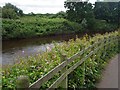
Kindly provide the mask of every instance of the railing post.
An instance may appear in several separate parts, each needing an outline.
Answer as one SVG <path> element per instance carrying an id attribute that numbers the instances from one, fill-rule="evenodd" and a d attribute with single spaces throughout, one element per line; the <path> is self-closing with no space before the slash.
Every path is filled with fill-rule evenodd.
<path id="1" fill-rule="evenodd" d="M 67 90 L 68 86 L 68 76 L 66 76 L 66 78 L 61 82 L 60 86 L 65 89 Z M 61 57 L 61 62 L 65 61 L 67 58 L 65 54 L 62 54 Z M 65 67 L 61 70 L 61 74 L 65 72 L 67 70 L 67 66 Z"/>
<path id="2" fill-rule="evenodd" d="M 111 43 L 110 44 L 109 42 L 111 42 L 111 36 L 109 36 L 109 40 L 108 40 L 109 46 L 109 51 L 111 51 L 112 50 Z"/>
<path id="3" fill-rule="evenodd" d="M 16 86 L 17 90 L 29 90 L 29 80 L 28 76 L 26 76 L 22 75 L 18 77 L 16 81 Z"/>
<path id="4" fill-rule="evenodd" d="M 114 44 L 114 48 L 117 52 L 119 48 L 118 48 L 120 44 L 118 43 L 120 42 L 119 39 L 116 38 L 119 38 L 119 35 L 118 35 L 114 38 L 117 39 L 116 44 L 115 46 Z"/>
<path id="5" fill-rule="evenodd" d="M 107 41 L 105 40 L 108 38 L 104 37 L 104 41 L 105 39 L 104 44 L 104 56 L 102 57 L 106 57 L 106 52 L 107 54 L 106 49 L 106 45 L 105 45 Z"/>
<path id="6" fill-rule="evenodd" d="M 99 43 L 95 46 L 97 47 L 101 46 L 102 43 Z M 100 65 L 100 61 L 98 58 L 98 64 Z M 98 38 L 97 42 L 101 41 L 100 40 L 100 38 Z M 99 59 L 100 58 L 100 54 L 96 55 L 98 56 Z M 100 50 L 100 48 L 98 51 L 99 54 Z"/>
<path id="7" fill-rule="evenodd" d="M 113 47 L 112 51 L 116 50 L 116 46 L 118 46 L 118 40 L 117 42 L 116 40 L 117 44 L 115 43 L 113 46 Z M 113 38 L 116 39 L 116 38 L 117 37 Z M 113 41 L 114 41 L 114 40 L 113 39 Z"/>

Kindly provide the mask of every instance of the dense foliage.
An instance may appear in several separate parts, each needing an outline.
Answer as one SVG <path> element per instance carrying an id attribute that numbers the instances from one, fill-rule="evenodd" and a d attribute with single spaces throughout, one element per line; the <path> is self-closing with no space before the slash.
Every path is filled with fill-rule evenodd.
<path id="1" fill-rule="evenodd" d="M 51 19 L 46 17 L 47 18 L 42 18 L 38 16 L 32 17 L 34 16 L 25 16 L 27 17 L 23 17 L 19 19 L 14 20 L 4 19 L 3 20 L 3 25 L 2 23 L 3 31 L 2 29 L 3 34 L 2 32 L 3 39 L 16 38 L 25 38 L 37 36 L 50 35 L 70 33 L 80 32 L 82 29 L 81 30 L 81 25 L 77 23 L 73 22 L 71 22 L 62 18 L 55 18 Z"/>
<path id="2" fill-rule="evenodd" d="M 118 24 L 119 23 L 120 25 L 119 19 L 120 21 L 119 17 L 120 19 L 120 13 L 119 15 L 120 11 L 120 2 L 97 2 L 95 3 L 94 12 L 95 16 L 97 19 L 101 19 L 105 20 L 110 23 L 117 23 Z"/>
<path id="3" fill-rule="evenodd" d="M 117 27 L 116 24 L 110 24 L 105 21 L 95 20 L 94 22 L 96 23 L 92 24 L 93 20 L 88 23 L 90 23 L 89 28 L 90 29 L 86 29 L 85 23 L 84 22 L 80 24 L 75 22 L 72 22 L 62 18 L 58 18 L 44 17 L 44 18 L 38 15 L 36 16 L 25 16 L 19 19 L 12 20 L 8 19 L 3 19 L 2 28 L 3 26 L 2 31 L 2 35 L 3 39 L 12 39 L 29 38 L 39 36 L 51 35 L 64 34 L 76 33 L 97 32 L 101 32 L 112 31 L 116 30 Z"/>
<path id="4" fill-rule="evenodd" d="M 110 24 L 110 23 L 112 24 L 116 24 L 117 26 L 117 28 L 120 24 L 119 19 L 120 21 L 120 13 L 119 15 L 120 11 L 120 2 L 95 2 L 95 4 L 92 4 L 87 1 L 85 2 L 71 2 L 68 0 L 66 0 L 64 5 L 67 10 L 66 12 L 67 14 L 67 19 L 71 21 L 77 22 L 78 23 L 82 23 L 85 19 L 86 21 L 86 29 L 91 30 L 91 29 L 98 30 L 94 28 L 96 28 L 96 19 L 99 20 L 103 20 Z"/>
<path id="5" fill-rule="evenodd" d="M 15 6 L 15 5 L 10 4 L 12 3 L 6 3 L 5 6 L 2 7 L 2 16 L 3 18 L 14 19 L 19 18 L 19 16 L 23 16 L 23 11 Z"/>
<path id="6" fill-rule="evenodd" d="M 67 15 L 67 19 L 75 22 L 81 23 L 84 18 L 85 18 L 88 22 L 89 18 L 94 18 L 93 7 L 91 3 L 85 2 L 71 2 L 67 1 L 69 2 L 66 1 L 64 5 L 65 7 L 66 9 L 67 7 L 67 12 L 66 10 Z"/>
<path id="7" fill-rule="evenodd" d="M 101 40 L 102 39 L 105 37 L 105 38 L 109 38 L 109 36 L 113 37 L 118 35 L 118 32 L 116 31 L 117 32 L 107 33 L 103 35 L 98 34 L 93 37 L 86 35 L 82 38 L 81 39 L 76 37 L 76 41 L 72 39 L 67 42 L 63 42 L 63 43 L 59 45 L 54 43 L 55 47 L 56 48 L 52 48 L 46 52 L 42 54 L 38 54 L 34 56 L 30 56 L 25 58 L 19 58 L 17 63 L 15 65 L 11 66 L 7 66 L 7 67 L 3 69 L 2 74 L 3 75 L 2 80 L 2 84 L 3 90 L 8 89 L 8 88 L 15 89 L 17 76 L 23 75 L 27 75 L 29 77 L 30 83 L 31 84 L 44 75 L 49 71 L 56 66 L 61 63 L 61 59 L 60 54 L 63 53 L 67 55 L 67 58 L 70 57 L 76 53 L 87 47 L 91 45 L 99 39 Z M 68 76 L 69 88 L 80 88 L 87 87 L 87 88 L 91 87 L 95 87 L 95 84 L 100 77 L 101 71 L 105 65 L 108 60 L 109 59 L 114 55 L 118 53 L 119 46 L 118 41 L 111 41 L 111 43 L 106 45 L 106 49 L 102 48 L 95 54 L 93 55 L 84 62 L 86 63 L 84 63 L 75 70 Z M 51 82 L 53 82 L 59 75 L 59 74 L 52 79 L 44 85 L 42 87 L 44 88 L 50 86 Z M 79 58 L 78 58 L 73 62 L 68 66 L 70 67 L 74 63 L 77 61 L 81 60 L 82 56 Z M 90 51 L 88 50 L 89 51 L 85 52 L 83 56 L 87 54 Z M 97 45 L 96 47 L 98 47 Z M 61 52 L 58 52 L 59 51 Z"/>

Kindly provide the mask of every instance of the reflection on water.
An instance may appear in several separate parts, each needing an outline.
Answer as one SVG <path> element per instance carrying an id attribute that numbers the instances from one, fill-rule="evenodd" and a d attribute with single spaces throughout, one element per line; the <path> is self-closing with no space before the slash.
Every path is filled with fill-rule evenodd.
<path id="1" fill-rule="evenodd" d="M 52 42 L 53 41 L 57 42 L 55 43 L 60 43 L 65 40 L 70 40 L 68 39 L 74 38 L 77 36 L 73 34 L 71 35 L 62 35 L 45 37 L 37 38 L 29 39 L 15 40 L 3 41 L 2 44 L 2 64 L 4 65 L 9 64 L 13 64 L 17 57 L 23 57 L 31 55 L 34 55 L 38 53 L 42 53 L 46 51 L 46 47 L 48 46 L 52 48 L 54 46 Z M 79 34 L 78 36 L 80 36 Z"/>
<path id="2" fill-rule="evenodd" d="M 18 48 L 9 49 L 8 51 L 3 51 L 2 57 L 3 59 L 2 60 L 3 62 L 2 63 L 3 65 L 8 64 L 13 64 L 15 62 L 16 58 L 21 57 L 29 56 L 30 55 L 34 55 L 38 53 L 42 53 L 46 51 L 46 47 L 49 46 L 49 47 L 53 47 L 53 44 L 44 44 L 42 45 L 37 45 L 39 46 L 35 45 L 26 47 Z"/>

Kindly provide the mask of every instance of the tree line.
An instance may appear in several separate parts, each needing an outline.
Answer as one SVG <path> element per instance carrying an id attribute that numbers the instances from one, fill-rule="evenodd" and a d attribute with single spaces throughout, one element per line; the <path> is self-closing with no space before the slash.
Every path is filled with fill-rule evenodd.
<path id="1" fill-rule="evenodd" d="M 120 2 L 95 2 L 95 4 L 92 4 L 88 2 L 70 2 L 67 0 L 64 5 L 67 10 L 66 12 L 67 14 L 67 19 L 80 23 L 84 20 L 86 20 L 86 23 L 89 24 L 87 25 L 91 27 L 92 25 L 91 21 L 92 23 L 93 21 L 94 23 L 95 19 L 101 20 L 105 20 L 108 23 L 113 23 L 120 24 L 119 19 L 120 21 Z"/>
<path id="2" fill-rule="evenodd" d="M 55 17 L 65 18 L 71 21 L 76 21 L 74 22 L 80 23 L 84 20 L 88 21 L 86 22 L 90 22 L 93 21 L 94 23 L 94 19 L 98 19 L 105 20 L 109 23 L 109 22 L 112 23 L 118 23 L 120 19 L 119 16 L 120 18 L 120 2 L 95 2 L 95 4 L 91 4 L 91 3 L 87 1 L 85 2 L 69 2 L 68 0 L 64 2 L 64 7 L 67 9 L 66 12 L 61 11 L 56 14 L 50 15 L 52 14 L 44 14 L 47 16 L 51 16 L 51 18 L 57 18 Z M 2 17 L 4 18 L 15 19 L 24 15 L 25 15 L 22 10 L 17 7 L 16 6 L 11 4 L 12 3 L 6 3 L 5 6 L 1 7 L 0 7 L 2 10 Z M 32 12 L 32 13 L 27 14 L 29 15 L 34 15 L 32 16 L 36 15 Z"/>

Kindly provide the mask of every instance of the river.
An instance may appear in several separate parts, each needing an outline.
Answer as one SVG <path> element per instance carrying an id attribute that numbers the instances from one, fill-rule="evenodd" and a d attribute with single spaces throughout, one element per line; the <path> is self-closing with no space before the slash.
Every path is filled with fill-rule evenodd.
<path id="1" fill-rule="evenodd" d="M 72 35 L 59 35 L 51 36 L 32 38 L 28 39 L 12 40 L 3 40 L 2 43 L 2 65 L 14 64 L 18 57 L 25 57 L 30 55 L 34 55 L 38 53 L 42 53 L 46 51 L 46 47 L 48 46 L 50 47 L 54 47 L 54 46 L 52 42 L 55 41 L 57 43 L 62 43 L 64 41 L 69 41 L 67 40 L 74 38 L 75 40 L 76 36 L 75 34 L 70 34 Z M 82 35 L 78 35 L 79 38 Z"/>

